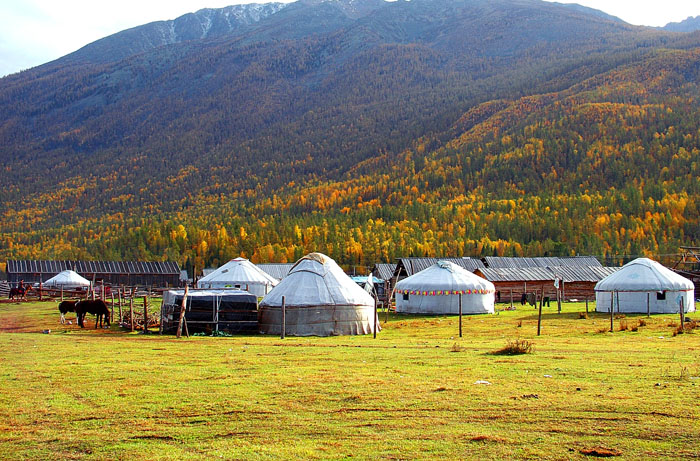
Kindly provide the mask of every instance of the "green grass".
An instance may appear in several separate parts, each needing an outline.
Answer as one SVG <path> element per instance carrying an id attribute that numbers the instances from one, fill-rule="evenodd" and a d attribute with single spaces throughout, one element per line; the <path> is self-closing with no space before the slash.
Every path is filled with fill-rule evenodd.
<path id="1" fill-rule="evenodd" d="M 175 338 L 171 336 L 129 334 L 114 326 L 109 330 L 92 330 L 92 316 L 85 331 L 74 325 L 59 326 L 56 303 L 0 304 L 0 452 L 3 458 L 153 459 L 206 458 L 244 459 L 319 458 L 402 459 L 589 459 L 580 451 L 603 448 L 620 451 L 618 459 L 691 458 L 698 456 L 700 435 L 700 331 L 671 337 L 676 316 L 655 315 L 636 331 L 617 331 L 621 319 L 615 320 L 615 333 L 601 332 L 609 327 L 608 316 L 590 313 L 588 319 L 579 319 L 583 304 L 564 304 L 564 312 L 557 315 L 555 307 L 544 309 L 542 336 L 536 337 L 537 312 L 532 308 L 464 318 L 464 337 L 459 339 L 457 317 L 392 316 L 378 337 L 286 338 L 259 336 Z M 491 354 L 516 338 L 534 342 L 533 353 L 504 357 Z M 627 316 L 629 326 L 645 316 Z"/>

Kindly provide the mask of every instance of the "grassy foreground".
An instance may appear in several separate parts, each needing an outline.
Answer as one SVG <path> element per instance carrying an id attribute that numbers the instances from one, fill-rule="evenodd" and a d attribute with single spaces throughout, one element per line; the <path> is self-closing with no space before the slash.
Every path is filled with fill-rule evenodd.
<path id="1" fill-rule="evenodd" d="M 56 303 L 0 304 L 0 452 L 3 458 L 168 459 L 221 457 L 225 459 L 261 458 L 512 459 L 585 459 L 596 454 L 618 454 L 617 459 L 694 458 L 700 454 L 700 330 L 672 337 L 672 326 L 679 318 L 670 315 L 630 316 L 615 321 L 615 333 L 608 333 L 609 319 L 603 314 L 589 314 L 588 320 L 578 318 L 584 304 L 565 304 L 562 315 L 553 307 L 544 309 L 542 336 L 536 337 L 537 312 L 529 307 L 488 316 L 464 317 L 464 338 L 459 338 L 457 317 L 392 316 L 376 340 L 371 337 L 289 338 L 254 336 L 226 338 L 196 337 L 178 340 L 170 336 L 129 334 L 114 326 L 109 330 L 92 330 L 92 316 L 85 331 L 74 325 L 59 325 Z M 534 353 L 509 357 L 489 354 L 516 338 L 534 341 Z M 617 331 L 622 321 L 634 327 L 640 318 L 648 323 L 634 331 Z"/>

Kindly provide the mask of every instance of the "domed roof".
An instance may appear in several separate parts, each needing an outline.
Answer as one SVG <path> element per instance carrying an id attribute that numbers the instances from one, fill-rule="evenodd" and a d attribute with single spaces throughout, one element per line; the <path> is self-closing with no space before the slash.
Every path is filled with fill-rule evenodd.
<path id="1" fill-rule="evenodd" d="M 261 302 L 259 306 L 281 306 L 283 295 L 285 299 L 285 305 L 290 306 L 352 305 L 363 306 L 373 306 L 374 300 L 369 294 L 347 276 L 334 260 L 320 253 L 310 253 L 297 261 L 288 274 Z"/>
<path id="2" fill-rule="evenodd" d="M 58 274 L 48 280 L 42 284 L 45 287 L 49 287 L 53 286 L 58 287 L 62 286 L 67 287 L 85 287 L 90 286 L 90 281 L 81 276 L 77 273 L 71 270 L 64 270 Z"/>
<path id="3" fill-rule="evenodd" d="M 647 258 L 638 258 L 626 264 L 618 271 L 606 277 L 597 283 L 595 287 L 595 291 L 677 291 L 694 290 L 694 285 L 691 281 L 672 271 L 657 262 Z"/>
<path id="4" fill-rule="evenodd" d="M 406 290 L 427 291 L 429 292 L 436 291 L 446 292 L 479 291 L 494 292 L 495 288 L 494 284 L 453 263 L 446 261 L 437 261 L 439 262 L 397 283 L 396 289 L 402 291 Z"/>
<path id="5" fill-rule="evenodd" d="M 261 284 L 275 286 L 279 281 L 272 277 L 260 269 L 248 260 L 244 258 L 235 258 L 204 277 L 198 280 L 198 286 L 203 287 L 212 286 L 221 287 L 224 283 L 255 284 Z"/>

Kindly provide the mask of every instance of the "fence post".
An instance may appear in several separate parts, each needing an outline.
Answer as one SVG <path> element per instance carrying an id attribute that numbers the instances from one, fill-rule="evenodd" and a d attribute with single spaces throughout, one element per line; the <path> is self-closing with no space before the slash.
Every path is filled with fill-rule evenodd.
<path id="1" fill-rule="evenodd" d="M 133 301 L 133 297 L 131 297 L 130 300 L 130 324 L 131 332 L 135 331 L 134 330 L 134 316 Z"/>
<path id="2" fill-rule="evenodd" d="M 650 315 L 650 293 L 647 293 L 647 316 L 649 319 Z"/>
<path id="3" fill-rule="evenodd" d="M 373 297 L 374 301 L 373 318 L 373 338 L 376 339 L 377 333 L 377 299 L 374 295 Z"/>
<path id="4" fill-rule="evenodd" d="M 144 318 L 144 333 L 148 333 L 148 296 L 144 296 L 143 298 Z"/>
<path id="5" fill-rule="evenodd" d="M 563 290 L 561 290 L 557 289 L 557 302 L 558 312 L 560 315 L 562 307 L 561 305 L 563 293 Z"/>
<path id="6" fill-rule="evenodd" d="M 684 310 L 683 297 L 681 296 L 679 303 L 680 320 L 681 332 L 684 332 Z"/>
<path id="7" fill-rule="evenodd" d="M 614 300 L 615 292 L 611 290 L 610 313 L 610 332 L 613 332 L 614 328 L 613 321 L 614 323 Z M 618 308 L 619 310 L 619 305 Z"/>
<path id="8" fill-rule="evenodd" d="M 537 332 L 537 336 L 540 336 L 541 330 L 541 326 L 542 308 L 542 303 L 540 303 L 539 306 L 538 319 Z"/>
<path id="9" fill-rule="evenodd" d="M 118 290 L 118 295 L 119 315 L 119 323 L 121 324 L 123 320 L 122 309 L 122 292 L 121 288 L 119 289 Z"/>
<path id="10" fill-rule="evenodd" d="M 511 287 L 510 292 L 510 309 L 513 310 L 513 291 Z"/>
<path id="11" fill-rule="evenodd" d="M 286 301 L 285 296 L 282 296 L 282 300 L 281 313 L 282 317 L 281 334 L 281 339 L 285 339 L 286 329 Z"/>
<path id="12" fill-rule="evenodd" d="M 458 296 L 459 319 L 459 337 L 461 338 L 463 335 L 462 314 L 463 316 L 462 301 L 462 296 L 461 292 Z"/>
<path id="13" fill-rule="evenodd" d="M 188 285 L 186 285 L 185 288 L 183 298 L 181 304 L 178 326 L 176 336 L 178 338 L 182 337 L 181 336 L 183 323 L 185 315 L 185 311 L 186 301 L 188 293 Z"/>

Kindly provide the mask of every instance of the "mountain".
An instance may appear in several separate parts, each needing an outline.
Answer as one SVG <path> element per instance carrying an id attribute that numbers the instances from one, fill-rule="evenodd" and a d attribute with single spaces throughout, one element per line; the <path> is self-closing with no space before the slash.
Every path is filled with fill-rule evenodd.
<path id="1" fill-rule="evenodd" d="M 411 254 L 557 253 L 634 254 L 644 251 L 672 252 L 679 243 L 699 241 L 700 220 L 686 195 L 697 192 L 697 137 L 691 126 L 697 118 L 697 34 L 678 34 L 630 25 L 590 10 L 534 0 L 421 0 L 390 2 L 371 0 L 303 0 L 201 39 L 201 19 L 178 41 L 158 45 L 136 33 L 114 35 L 49 64 L 0 79 L 0 177 L 6 199 L 0 203 L 0 256 L 62 258 L 171 258 L 187 267 L 218 263 L 241 253 L 256 260 L 291 260 L 310 250 L 324 251 L 343 263 L 364 264 Z M 651 214 L 654 225 L 630 218 L 629 227 L 590 234 L 590 220 L 617 224 L 634 191 L 625 190 L 627 183 L 637 184 L 635 212 Z M 223 10 L 211 10 L 207 18 L 224 18 Z M 614 152 L 633 152 L 616 163 Z M 673 202 L 685 203 L 681 216 Z M 567 210 L 552 211 L 558 202 Z"/>
<path id="2" fill-rule="evenodd" d="M 283 3 L 265 3 L 228 6 L 220 9 L 204 9 L 184 15 L 174 20 L 166 21 L 159 21 L 136 27 L 117 33 L 92 43 L 58 60 L 61 66 L 69 63 L 98 64 L 113 62 L 167 45 L 171 45 L 193 40 L 203 40 L 231 36 L 242 33 L 250 26 L 278 12 L 288 5 Z"/>
<path id="3" fill-rule="evenodd" d="M 663 27 L 664 30 L 676 32 L 691 32 L 695 31 L 700 30 L 700 15 L 695 17 L 690 17 L 680 22 L 674 22 L 670 23 Z"/>

